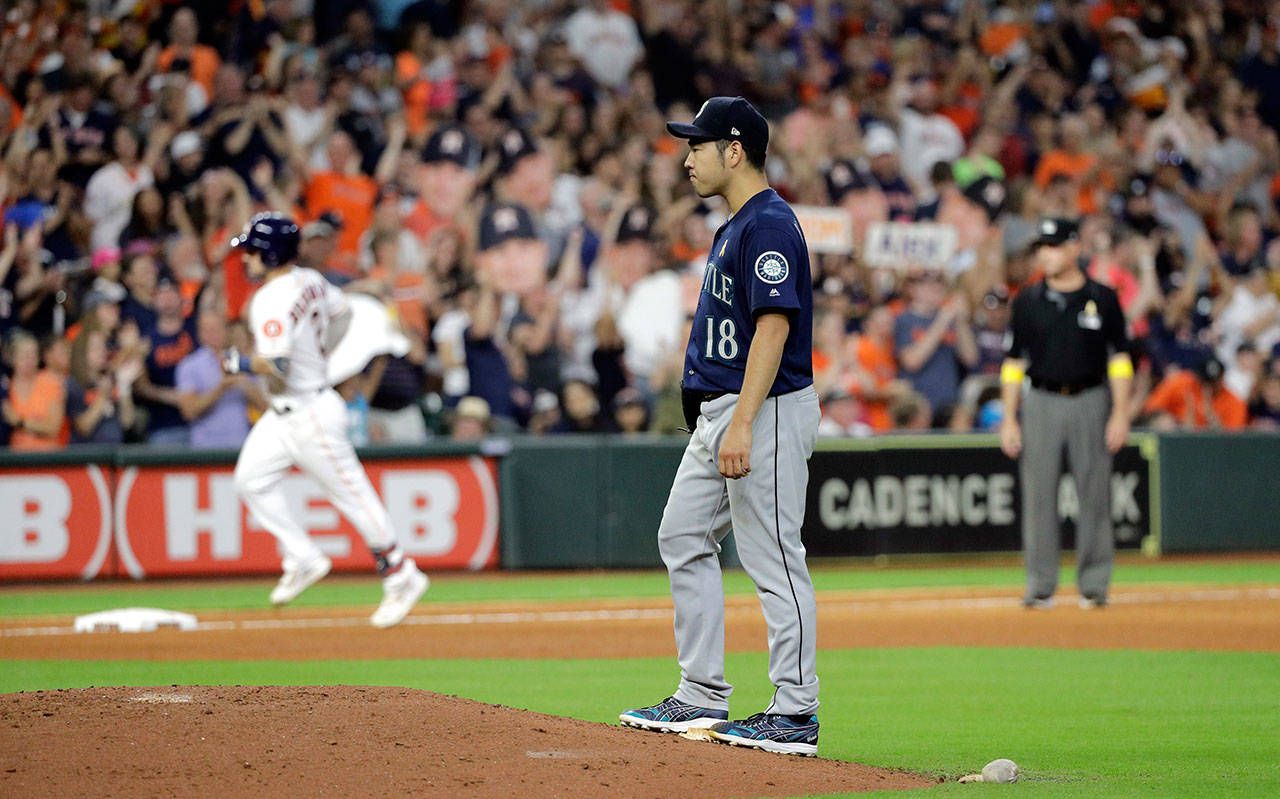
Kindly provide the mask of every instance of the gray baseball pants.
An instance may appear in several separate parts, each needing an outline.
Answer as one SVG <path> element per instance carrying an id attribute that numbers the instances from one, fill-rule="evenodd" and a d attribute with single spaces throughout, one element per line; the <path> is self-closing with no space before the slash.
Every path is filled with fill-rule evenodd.
<path id="1" fill-rule="evenodd" d="M 659 547 L 669 574 L 674 607 L 674 629 L 682 677 L 675 698 L 696 706 L 727 710 L 732 687 L 724 676 L 724 594 L 718 554 L 722 540 L 732 528 L 740 561 L 755 584 L 768 629 L 769 677 L 776 690 L 767 712 L 798 715 L 815 713 L 818 707 L 816 665 L 816 602 L 800 534 L 804 514 L 808 476 L 807 462 L 816 441 L 820 413 L 818 396 L 812 386 L 766 400 L 754 423 L 749 475 L 736 480 L 725 479 L 717 469 L 717 454 L 737 401 L 737 395 L 729 394 L 701 404 L 698 421 L 675 477 L 659 530 Z"/>
<path id="2" fill-rule="evenodd" d="M 1114 545 L 1110 512 L 1110 482 L 1113 459 L 1105 444 L 1105 429 L 1110 407 L 1110 392 L 1104 385 L 1068 397 L 1032 388 L 1025 395 L 1022 421 L 1023 447 L 1020 467 L 1022 506 L 1022 535 L 1026 569 L 1026 600 L 1050 598 L 1057 587 L 1060 564 L 1061 528 L 1059 520 L 1058 495 L 1064 450 L 1076 483 L 1079 502 L 1076 531 L 1077 586 L 1082 596 L 1105 601 L 1114 562 Z"/>

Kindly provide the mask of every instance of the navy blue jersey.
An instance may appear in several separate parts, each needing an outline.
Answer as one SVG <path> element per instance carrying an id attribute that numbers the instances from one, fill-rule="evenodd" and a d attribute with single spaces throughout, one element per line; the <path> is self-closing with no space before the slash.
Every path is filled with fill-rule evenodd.
<path id="1" fill-rule="evenodd" d="M 791 392 L 812 384 L 812 285 L 807 247 L 795 214 L 773 189 L 767 189 L 753 196 L 717 231 L 706 270 L 685 359 L 684 387 L 696 390 L 740 393 L 750 344 L 755 333 L 756 319 L 763 312 L 785 312 L 790 317 L 790 329 L 770 396 Z"/>

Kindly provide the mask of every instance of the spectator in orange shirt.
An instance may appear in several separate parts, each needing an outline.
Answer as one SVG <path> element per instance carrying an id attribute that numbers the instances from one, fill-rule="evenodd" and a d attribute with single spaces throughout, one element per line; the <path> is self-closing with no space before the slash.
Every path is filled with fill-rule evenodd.
<path id="1" fill-rule="evenodd" d="M 1098 212 L 1098 204 L 1095 194 L 1099 187 L 1098 160 L 1096 155 L 1085 149 L 1088 135 L 1088 125 L 1084 118 L 1078 115 L 1069 115 L 1062 119 L 1059 130 L 1060 146 L 1044 155 L 1036 166 L 1034 180 L 1039 189 L 1045 190 L 1055 176 L 1062 175 L 1071 180 L 1077 188 L 1076 211 L 1080 214 L 1086 215 Z"/>
<path id="2" fill-rule="evenodd" d="M 464 127 L 447 124 L 436 129 L 429 138 L 422 152 L 422 165 L 419 171 L 418 200 L 403 220 L 405 227 L 418 236 L 425 244 L 440 226 L 453 223 L 459 213 L 474 195 L 481 156 L 481 145 Z"/>
<path id="3" fill-rule="evenodd" d="M 343 223 L 338 240 L 338 251 L 344 259 L 344 272 L 352 277 L 358 274 L 357 261 L 360 239 L 370 224 L 379 184 L 394 172 L 406 134 L 404 123 L 402 119 L 392 126 L 389 141 L 379 160 L 374 178 L 360 172 L 360 155 L 351 136 L 343 130 L 337 130 L 330 134 L 326 149 L 330 170 L 312 173 L 306 189 L 305 198 L 309 215 L 314 219 L 326 212 L 336 213 Z"/>
<path id="4" fill-rule="evenodd" d="M 428 74 L 428 67 L 435 54 L 430 26 L 425 23 L 417 23 L 411 28 L 406 49 L 398 53 L 395 58 L 395 81 L 402 93 L 408 134 L 418 142 L 428 130 L 428 112 L 431 104 L 432 84 Z"/>
<path id="5" fill-rule="evenodd" d="M 169 29 L 169 45 L 161 51 L 156 62 L 159 71 L 167 72 L 176 60 L 183 59 L 189 63 L 191 77 L 204 88 L 207 96 L 211 96 L 213 89 L 213 78 L 221 64 L 221 60 L 215 48 L 197 43 L 198 25 L 194 12 L 187 8 L 180 8 L 173 16 Z"/>
<path id="6" fill-rule="evenodd" d="M 1224 366 L 1217 358 L 1209 357 L 1194 370 L 1179 370 L 1169 373 L 1154 389 L 1142 408 L 1144 412 L 1152 415 L 1150 425 L 1157 430 L 1184 429 L 1214 429 L 1237 430 L 1245 428 L 1248 420 L 1247 406 L 1223 385 Z"/>
<path id="7" fill-rule="evenodd" d="M 5 421 L 12 431 L 9 446 L 13 451 L 42 451 L 60 448 L 65 414 L 65 398 L 63 384 L 48 371 L 39 371 L 39 349 L 37 339 L 24 331 L 18 330 L 11 334 L 7 354 L 12 373 L 6 398 L 0 407 Z"/>
<path id="8" fill-rule="evenodd" d="M 890 406 L 895 397 L 909 392 L 909 386 L 898 378 L 898 368 L 894 353 L 894 315 L 886 305 L 873 308 L 864 321 L 862 334 L 857 337 L 854 343 L 855 360 L 863 374 L 854 391 L 861 399 L 866 412 L 868 425 L 877 433 L 886 432 L 895 428 Z"/>

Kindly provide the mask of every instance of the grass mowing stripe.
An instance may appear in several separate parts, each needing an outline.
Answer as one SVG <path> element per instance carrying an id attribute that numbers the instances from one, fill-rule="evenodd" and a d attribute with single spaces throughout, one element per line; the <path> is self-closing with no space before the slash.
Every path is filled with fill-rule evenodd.
<path id="1" fill-rule="evenodd" d="M 264 609 L 272 579 L 174 584 L 165 582 L 23 585 L 0 591 L 0 616 L 71 615 L 133 605 L 154 606 L 186 611 Z M 667 597 L 669 589 L 665 572 L 591 572 L 545 574 L 444 574 L 435 576 L 425 602 L 538 601 Z M 815 586 L 818 591 L 961 587 L 1016 589 L 1024 580 L 1020 565 L 963 564 L 906 559 L 888 567 L 874 566 L 867 560 L 819 562 L 811 567 Z M 1180 583 L 1250 585 L 1280 585 L 1280 559 L 1228 561 L 1151 561 L 1124 556 L 1116 568 L 1114 583 L 1119 586 L 1144 583 Z M 326 607 L 375 605 L 382 594 L 376 578 L 343 577 L 324 580 L 295 600 L 298 606 Z M 741 570 L 725 572 L 726 592 L 732 594 L 753 594 L 753 586 Z M 1062 585 L 1071 586 L 1075 571 L 1067 566 L 1062 572 Z"/>
<path id="2" fill-rule="evenodd" d="M 823 686 L 821 753 L 826 756 L 953 777 L 974 770 L 999 755 L 1016 759 L 1027 777 L 1018 795 L 1079 799 L 1280 796 L 1275 744 L 1280 734 L 1280 655 L 1253 653 L 1072 651 L 1039 649 L 937 648 L 822 651 L 818 663 Z M 8 662 L 0 672 L 0 691 L 96 685 L 238 684 L 357 684 L 404 685 L 593 721 L 614 722 L 619 711 L 663 698 L 673 689 L 677 670 L 667 657 L 629 660 L 523 660 L 252 662 Z M 765 654 L 730 654 L 726 671 L 739 684 L 733 700 L 734 715 L 754 713 L 769 700 Z M 1002 789 L 948 785 L 921 795 L 968 795 Z"/>

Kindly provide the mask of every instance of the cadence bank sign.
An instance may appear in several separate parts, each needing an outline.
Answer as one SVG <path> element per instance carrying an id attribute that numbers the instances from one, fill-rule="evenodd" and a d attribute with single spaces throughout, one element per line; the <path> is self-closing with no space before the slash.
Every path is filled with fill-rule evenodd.
<path id="1" fill-rule="evenodd" d="M 0 578 L 211 575 L 277 573 L 281 565 L 275 540 L 247 513 L 235 491 L 231 466 L 131 466 L 119 469 L 89 465 L 7 472 L 0 481 L 0 551 Z M 496 466 L 492 459 L 477 457 L 369 461 L 364 465 L 410 555 L 426 568 L 490 568 L 498 564 L 498 502 Z M 347 520 L 326 500 L 320 487 L 308 476 L 296 472 L 285 478 L 284 489 L 292 512 L 322 550 L 334 560 L 335 570 L 369 571 L 374 563 L 363 541 Z"/>
<path id="2" fill-rule="evenodd" d="M 989 550 L 1016 550 L 1020 548 L 1020 490 L 1016 464 L 994 447 L 885 449 L 872 453 L 816 452 L 811 461 L 803 539 L 808 551 L 815 555 L 852 555 Z M 1122 547 L 1136 547 L 1150 530 L 1151 512 L 1150 469 L 1138 446 L 1126 446 L 1115 457 L 1111 486 L 1110 507 L 1116 544 Z M 1068 474 L 1059 484 L 1058 509 L 1066 530 L 1071 534 L 1080 507 L 1074 481 Z"/>

